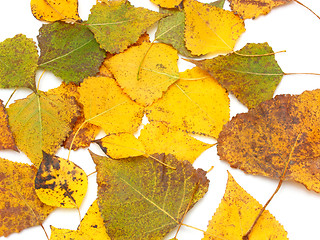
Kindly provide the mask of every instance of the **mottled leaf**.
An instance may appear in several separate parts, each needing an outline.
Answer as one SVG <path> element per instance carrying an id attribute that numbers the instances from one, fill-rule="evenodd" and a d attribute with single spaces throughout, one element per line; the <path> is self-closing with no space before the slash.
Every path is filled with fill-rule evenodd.
<path id="1" fill-rule="evenodd" d="M 128 46 L 136 42 L 143 33 L 151 26 L 166 15 L 143 8 L 136 8 L 129 3 L 130 2 L 123 3 L 115 1 L 116 2 L 98 3 L 92 8 L 88 20 L 88 26 L 94 34 L 101 47 L 108 52 L 117 53 L 124 51 Z"/>
<path id="2" fill-rule="evenodd" d="M 87 122 L 102 127 L 106 134 L 125 132 L 134 133 L 138 128 L 144 114 L 144 109 L 133 101 L 121 91 L 121 89 L 117 84 L 114 79 L 105 77 L 92 77 L 84 80 L 79 89 L 80 95 L 80 102 L 84 107 L 84 114 Z"/>
<path id="3" fill-rule="evenodd" d="M 199 68 L 192 69 L 180 74 L 180 80 L 173 84 L 164 95 L 165 96 L 157 101 L 147 109 L 147 116 L 150 122 L 151 121 L 166 123 L 171 130 L 177 129 L 191 133 L 205 135 L 217 138 L 219 133 L 222 129 L 222 127 L 229 119 L 229 99 L 226 90 L 220 86 L 218 82 L 207 73 Z"/>
<path id="4" fill-rule="evenodd" d="M 77 230 L 61 229 L 51 226 L 51 233 L 50 240 L 59 240 L 63 239 L 76 240 L 110 240 L 110 238 L 107 234 L 100 211 L 96 200 L 90 207 L 81 222 Z"/>
<path id="5" fill-rule="evenodd" d="M 72 162 L 68 160 L 47 154 L 43 152 L 43 160 L 41 163 L 35 179 L 35 190 L 37 195 L 41 201 L 48 205 L 57 207 L 68 208 L 79 208 L 85 195 L 87 191 L 88 183 L 87 177 L 84 171 L 78 166 Z"/>
<path id="6" fill-rule="evenodd" d="M 38 55 L 37 48 L 35 42 L 31 39 L 25 37 L 27 36 L 19 34 L 14 37 L 7 39 L 0 43 L 0 87 L 4 88 L 8 88 L 25 87 L 30 88 L 35 91 L 35 75 L 37 67 Z"/>
<path id="7" fill-rule="evenodd" d="M 98 196 L 98 201 L 102 216 L 109 235 L 113 239 L 161 239 L 171 230 L 178 225 L 184 215 L 190 201 L 191 202 L 190 208 L 207 192 L 209 181 L 206 177 L 206 172 L 201 169 L 195 170 L 188 161 L 181 162 L 177 160 L 171 155 L 154 155 L 148 158 L 144 157 L 139 157 L 123 159 L 121 161 L 109 159 L 91 153 L 97 168 Z M 176 169 L 169 168 L 158 162 L 160 161 Z"/>
<path id="8" fill-rule="evenodd" d="M 155 153 L 162 152 L 166 154 L 171 154 L 175 156 L 179 160 L 187 160 L 192 163 L 198 158 L 201 153 L 212 146 L 211 144 L 207 144 L 200 141 L 192 137 L 187 133 L 182 131 L 172 130 L 168 128 L 168 127 L 161 123 L 152 123 L 146 125 L 141 131 L 139 138 L 140 141 L 145 145 L 146 153 L 150 155 Z"/>
<path id="9" fill-rule="evenodd" d="M 208 228 L 204 236 L 203 240 L 223 239 L 224 240 L 243 240 L 243 236 L 250 228 L 253 222 L 259 213 L 263 206 L 243 189 L 234 179 L 229 173 L 229 176 L 224 196 L 212 219 L 209 223 Z M 287 233 L 282 226 L 268 210 L 265 210 L 251 233 L 249 239 L 272 239 L 287 240 Z"/>
<path id="10" fill-rule="evenodd" d="M 4 107 L 3 104 L 2 100 L 0 100 L 0 150 L 7 149 L 11 149 L 17 151 L 18 151 L 12 133 L 8 124 L 8 116 Z"/>
<path id="11" fill-rule="evenodd" d="M 40 33 L 38 37 L 39 45 L 41 52 L 39 60 L 39 67 L 53 72 L 57 76 L 63 79 L 67 83 L 71 82 L 78 83 L 82 82 L 83 79 L 89 76 L 93 76 L 97 74 L 105 56 L 105 52 L 100 48 L 93 35 L 87 27 L 87 26 L 79 24 L 69 24 L 59 22 L 51 24 L 44 24 L 40 29 Z"/>
<path id="12" fill-rule="evenodd" d="M 319 105 L 320 99 L 320 90 L 315 90 L 305 92 L 300 95 L 279 95 L 272 99 L 262 103 L 247 113 L 239 114 L 226 124 L 219 136 L 218 141 L 218 153 L 222 160 L 227 160 L 232 167 L 239 168 L 248 173 L 253 174 L 257 174 L 279 179 L 288 163 L 288 167 L 285 176 L 285 180 L 293 180 L 303 184 L 307 189 L 320 192 L 320 173 L 319 169 L 320 163 L 320 123 L 319 125 L 320 111 Z"/>
<path id="13" fill-rule="evenodd" d="M 34 185 L 34 181 L 36 173 L 36 167 L 25 164 L 13 162 L 0 158 L 0 236 L 7 236 L 12 233 L 19 232 L 24 229 L 42 224 L 42 223 L 54 208 L 46 205 L 39 200 L 35 192 Z"/>
<path id="14" fill-rule="evenodd" d="M 49 154 L 54 154 L 71 131 L 74 123 L 79 115 L 80 110 L 74 98 L 65 93 L 64 84 L 61 87 L 44 92 L 33 93 L 26 98 L 18 100 L 7 108 L 9 119 L 9 123 L 18 148 L 26 154 L 37 167 L 39 166 L 42 159 L 42 151 L 43 151 Z"/>
<path id="15" fill-rule="evenodd" d="M 236 15 L 232 12 L 218 8 L 218 7 L 202 3 L 195 0 L 184 0 L 184 6 L 186 15 L 185 22 L 185 40 L 187 49 L 189 49 L 193 55 L 200 55 L 210 53 L 221 53 L 233 51 L 234 46 L 237 40 L 245 30 L 243 21 Z"/>
<path id="16" fill-rule="evenodd" d="M 43 21 L 52 22 L 56 21 L 61 20 L 68 22 L 73 22 L 81 19 L 80 18 L 78 12 L 78 0 L 31 0 L 31 9 L 33 14 L 36 19 Z"/>
<path id="17" fill-rule="evenodd" d="M 243 19 L 248 19 L 253 18 L 253 19 L 261 15 L 265 15 L 269 13 L 272 9 L 272 8 L 286 4 L 290 2 L 293 2 L 295 0 L 254 0 L 256 1 L 248 0 L 229 0 L 231 9 L 238 15 Z"/>
<path id="18" fill-rule="evenodd" d="M 143 43 L 140 46 L 132 47 L 123 53 L 118 54 L 114 56 L 107 61 L 107 65 L 110 70 L 125 93 L 129 95 L 132 100 L 145 106 L 150 105 L 157 99 L 159 99 L 171 84 L 175 82 L 179 77 L 179 72 L 177 62 L 178 58 L 177 51 L 168 45 L 160 43 Z"/>
<path id="19" fill-rule="evenodd" d="M 229 54 L 225 56 L 221 56 L 211 59 L 196 61 L 190 61 L 208 72 L 219 81 L 220 84 L 233 94 L 244 104 L 249 108 L 252 108 L 264 101 L 272 98 L 275 90 L 282 78 L 284 74 L 275 59 L 272 48 L 267 43 L 259 44 L 250 43 L 236 53 Z M 258 55 L 266 55 L 264 56 L 256 56 Z"/>
<path id="20" fill-rule="evenodd" d="M 132 134 L 124 133 L 120 133 L 118 134 L 114 134 L 108 135 L 103 138 L 99 140 L 95 141 L 101 148 L 110 158 L 117 159 L 132 157 L 144 155 L 145 153 L 145 148 L 143 144 Z"/>

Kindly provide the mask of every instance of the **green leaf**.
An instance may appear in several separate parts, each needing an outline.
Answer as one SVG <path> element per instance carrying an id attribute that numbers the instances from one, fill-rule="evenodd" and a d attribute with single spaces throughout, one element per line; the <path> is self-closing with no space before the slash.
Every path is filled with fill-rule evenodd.
<path id="1" fill-rule="evenodd" d="M 90 30 L 86 26 L 78 24 L 69 24 L 58 22 L 51 24 L 44 24 L 40 29 L 40 35 L 38 36 L 39 46 L 41 50 L 41 54 L 39 60 L 39 67 L 53 72 L 57 76 L 63 79 L 67 83 L 71 82 L 80 83 L 85 77 L 96 75 L 105 57 L 105 53 L 99 46 Z"/>
<path id="2" fill-rule="evenodd" d="M 182 55 L 188 57 L 195 57 L 195 55 L 192 55 L 190 51 L 185 47 L 184 33 L 185 29 L 185 14 L 184 10 L 170 9 L 160 8 L 160 13 L 166 14 L 170 16 L 160 19 L 158 27 L 155 37 L 157 41 L 171 45 Z M 221 8 L 223 7 L 225 0 L 220 0 L 209 4 Z"/>
<path id="3" fill-rule="evenodd" d="M 88 21 L 88 26 L 94 34 L 101 47 L 107 51 L 113 53 L 123 52 L 128 46 L 136 42 L 139 38 L 147 29 L 149 27 L 166 15 L 143 8 L 136 8 L 129 3 L 109 2 L 111 3 L 99 3 L 92 8 Z"/>
<path id="4" fill-rule="evenodd" d="M 35 91 L 36 90 L 35 83 L 35 75 L 37 67 L 38 55 L 37 48 L 35 43 L 32 39 L 28 38 L 25 35 L 19 34 L 14 37 L 7 39 L 0 44 L 0 87 L 4 88 L 8 88 L 25 87 L 30 88 Z"/>
<path id="5" fill-rule="evenodd" d="M 219 56 L 215 58 L 199 61 L 189 61 L 210 73 L 213 77 L 217 79 L 221 85 L 231 92 L 244 104 L 249 108 L 253 108 L 264 101 L 272 98 L 275 90 L 282 78 L 284 74 L 275 59 L 272 48 L 266 43 L 255 44 L 253 43 L 249 43 L 243 48 L 235 53 L 229 54 L 225 56 Z M 258 55 L 265 55 L 263 56 L 256 56 Z"/>
<path id="6" fill-rule="evenodd" d="M 26 98 L 18 100 L 10 106 L 7 110 L 9 117 L 9 124 L 17 144 L 18 148 L 24 152 L 37 167 L 40 165 L 44 151 L 50 154 L 54 154 L 71 131 L 74 123 L 80 114 L 80 110 L 74 98 L 67 95 L 68 89 L 63 89 L 59 88 L 44 92 L 33 93 Z"/>
<path id="7" fill-rule="evenodd" d="M 191 200 L 191 208 L 207 192 L 209 181 L 206 177 L 206 172 L 201 169 L 195 170 L 188 161 L 181 162 L 177 160 L 172 155 L 156 154 L 148 158 L 144 157 L 137 157 L 118 160 L 114 160 L 91 153 L 93 159 L 97 166 L 98 200 L 102 216 L 109 235 L 112 239 L 161 239 L 171 230 L 179 224 Z M 175 169 L 164 166 L 162 163 L 169 165 Z"/>

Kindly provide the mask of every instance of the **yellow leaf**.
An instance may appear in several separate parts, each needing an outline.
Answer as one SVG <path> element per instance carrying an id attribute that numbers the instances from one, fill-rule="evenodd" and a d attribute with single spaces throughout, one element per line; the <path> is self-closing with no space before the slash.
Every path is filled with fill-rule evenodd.
<path id="1" fill-rule="evenodd" d="M 79 20 L 81 20 L 78 13 L 78 0 L 31 0 L 31 9 L 33 14 L 36 19 L 43 21 L 52 22 L 60 20 L 71 22 Z"/>
<path id="2" fill-rule="evenodd" d="M 244 22 L 240 17 L 229 11 L 193 0 L 185 0 L 184 4 L 186 16 L 185 25 L 186 23 L 185 32 L 185 38 L 186 46 L 194 55 L 198 55 L 210 53 L 223 53 L 232 51 L 237 40 L 245 30 L 244 26 Z"/>
<path id="3" fill-rule="evenodd" d="M 201 153 L 212 146 L 212 145 L 204 143 L 188 135 L 188 133 L 169 129 L 168 127 L 161 123 L 152 123 L 146 125 L 141 131 L 139 139 L 145 146 L 147 154 L 151 155 L 155 153 L 161 153 L 170 154 L 174 155 L 177 159 L 182 161 L 187 160 L 193 163 L 198 157 Z"/>
<path id="4" fill-rule="evenodd" d="M 154 44 L 145 42 L 138 46 L 132 47 L 123 53 L 118 54 L 108 60 L 107 65 L 121 87 L 125 93 L 129 95 L 131 99 L 145 106 L 152 104 L 158 98 L 162 97 L 164 91 L 179 78 L 177 61 L 178 59 L 177 51 L 171 47 L 165 44 L 159 43 Z"/>
<path id="5" fill-rule="evenodd" d="M 144 146 L 134 135 L 126 133 L 120 133 L 118 134 L 112 134 L 105 137 L 101 139 L 96 141 L 105 153 L 110 157 L 114 159 L 126 158 L 144 155 L 145 154 L 145 150 Z"/>
<path id="6" fill-rule="evenodd" d="M 39 168 L 35 181 L 35 189 L 38 196 L 41 201 L 48 205 L 53 206 L 67 208 L 79 208 L 84 197 L 87 191 L 88 182 L 87 177 L 84 171 L 79 167 L 73 163 L 71 161 L 47 154 L 43 152 L 43 160 Z"/>
<path id="7" fill-rule="evenodd" d="M 36 195 L 34 187 L 34 181 L 36 173 L 36 167 L 20 163 L 12 162 L 8 160 L 0 158 L 0 232 L 0 236 L 7 236 L 12 233 L 17 232 L 29 227 L 40 225 L 54 208 L 46 205 L 40 201 Z"/>
<path id="8" fill-rule="evenodd" d="M 181 0 L 151 0 L 152 3 L 153 1 L 153 3 L 158 5 L 163 8 L 175 8 L 179 6 L 179 4 L 183 1 Z"/>
<path id="9" fill-rule="evenodd" d="M 7 149 L 11 149 L 17 151 L 19 151 L 18 150 L 15 144 L 14 139 L 10 130 L 8 120 L 8 116 L 3 105 L 3 103 L 1 99 L 0 102 L 0 150 Z"/>
<path id="10" fill-rule="evenodd" d="M 220 86 L 218 82 L 209 75 L 209 74 L 198 68 L 194 68 L 183 73 L 181 73 L 181 79 L 170 87 L 162 99 L 160 99 L 147 109 L 147 116 L 150 121 L 162 122 L 168 125 L 169 129 L 177 129 L 192 133 L 205 135 L 217 138 L 223 126 L 229 119 L 229 99 L 226 90 Z"/>
<path id="11" fill-rule="evenodd" d="M 219 239 L 230 240 L 243 240 L 242 238 L 251 227 L 254 221 L 262 208 L 262 205 L 250 195 L 242 188 L 237 183 L 229 173 L 228 181 L 224 197 L 212 219 L 209 223 L 208 228 L 204 236 L 203 240 Z M 252 232 L 249 236 L 250 240 L 274 239 L 283 240 L 287 240 L 287 233 L 282 226 L 269 211 L 265 210 L 255 226 Z"/>
<path id="12" fill-rule="evenodd" d="M 67 229 L 61 229 L 51 226 L 51 233 L 50 240 L 72 239 L 75 240 L 110 240 L 103 222 L 99 208 L 96 199 L 93 203 L 87 212 L 76 231 Z"/>
<path id="13" fill-rule="evenodd" d="M 79 89 L 80 95 L 80 103 L 82 103 L 86 121 L 103 128 L 107 135 L 113 133 L 125 132 L 134 133 L 138 128 L 144 114 L 144 109 L 133 101 L 126 95 L 122 92 L 120 87 L 116 83 L 114 79 L 105 77 L 91 77 L 84 80 Z"/>

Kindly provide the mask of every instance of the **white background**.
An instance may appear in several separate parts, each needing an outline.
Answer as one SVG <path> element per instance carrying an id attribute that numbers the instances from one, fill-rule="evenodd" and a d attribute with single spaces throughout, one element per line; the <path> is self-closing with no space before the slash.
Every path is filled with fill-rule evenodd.
<path id="1" fill-rule="evenodd" d="M 235 49 L 239 49 L 249 42 L 259 43 L 268 42 L 274 51 L 286 50 L 286 53 L 277 54 L 276 58 L 283 71 L 287 73 L 296 73 L 309 72 L 320 73 L 320 20 L 304 8 L 296 3 L 292 3 L 273 10 L 269 15 L 260 17 L 255 20 L 245 20 L 246 32 L 240 37 Z M 201 155 L 194 165 L 196 168 L 200 167 L 207 171 L 212 165 L 215 169 L 209 173 L 210 185 L 208 193 L 188 214 L 185 223 L 206 230 L 207 225 L 219 204 L 224 193 L 227 176 L 226 170 L 230 171 L 238 183 L 260 202 L 264 204 L 276 188 L 278 182 L 263 177 L 246 175 L 239 170 L 232 169 L 225 163 L 220 161 L 216 153 L 216 147 L 212 147 Z M 320 219 L 320 195 L 306 190 L 303 186 L 295 183 L 284 183 L 280 191 L 269 205 L 268 209 L 286 229 L 291 240 L 320 239 L 319 227 Z M 35 40 L 42 23 L 34 18 L 30 9 L 30 0 L 0 0 L 0 42 L 19 33 L 22 33 Z M 300 75 L 285 76 L 274 94 L 299 94 L 306 90 L 312 90 L 320 87 L 320 76 Z M 79 223 L 79 218 L 76 210 L 59 209 L 50 215 L 44 223 L 44 226 L 50 236 L 50 225 L 61 228 L 76 229 Z M 95 171 L 95 167 L 87 151 L 82 150 L 72 154 L 70 159 L 83 168 L 89 174 Z M 41 227 L 34 227 L 12 235 L 7 238 L 11 240 L 22 239 L 46 240 L 46 238 Z M 89 177 L 89 190 L 84 202 L 81 207 L 81 215 L 84 216 L 88 208 L 96 197 L 95 174 Z M 40 85 L 40 89 L 44 90 L 59 86 L 61 81 L 46 71 Z M 195 230 L 183 227 L 178 235 L 178 240 L 192 240 L 201 239 L 203 234 Z M 95 0 L 79 0 L 79 11 L 81 19 L 86 20 Z M 30 163 L 26 156 L 9 151 L 0 151 L 0 157 L 15 161 Z M 248 111 L 231 95 L 231 117 L 238 113 Z M 130 0 L 135 5 L 155 10 L 159 9 L 147 0 Z M 300 0 L 312 9 L 320 15 L 320 1 L 312 0 Z M 6 102 L 13 90 L 0 90 L 0 99 Z M 31 93 L 27 90 L 19 90 L 14 99 L 22 98 Z M 188 63 L 179 61 L 180 71 L 193 66 Z M 57 155 L 67 158 L 67 150 L 60 150 Z M 92 144 L 90 149 L 99 154 L 103 154 L 97 147 Z M 174 230 L 166 239 L 172 238 L 175 232 Z M 224 8 L 229 9 L 228 1 Z M 38 71 L 38 78 L 42 71 Z"/>

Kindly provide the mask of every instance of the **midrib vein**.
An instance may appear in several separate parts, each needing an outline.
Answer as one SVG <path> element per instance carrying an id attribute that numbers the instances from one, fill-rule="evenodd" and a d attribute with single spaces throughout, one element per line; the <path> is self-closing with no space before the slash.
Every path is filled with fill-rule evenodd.
<path id="1" fill-rule="evenodd" d="M 283 73 L 261 73 L 246 71 L 237 70 L 233 69 L 229 69 L 225 68 L 224 70 L 230 71 L 238 73 L 247 74 L 255 75 L 268 76 L 282 76 L 285 74 Z"/>
<path id="2" fill-rule="evenodd" d="M 71 51 L 65 54 L 50 60 L 46 62 L 40 64 L 39 66 L 42 66 L 58 60 L 67 56 L 68 56 L 73 53 L 77 51 L 87 45 L 94 40 L 94 38 L 92 39 L 91 40 L 87 42 L 75 49 L 74 49 Z"/>
<path id="3" fill-rule="evenodd" d="M 40 96 L 37 96 L 38 107 L 39 117 L 39 132 L 40 140 L 39 138 L 40 144 L 40 149 L 42 150 L 43 145 L 42 124 L 42 118 L 41 107 L 40 100 Z"/>

